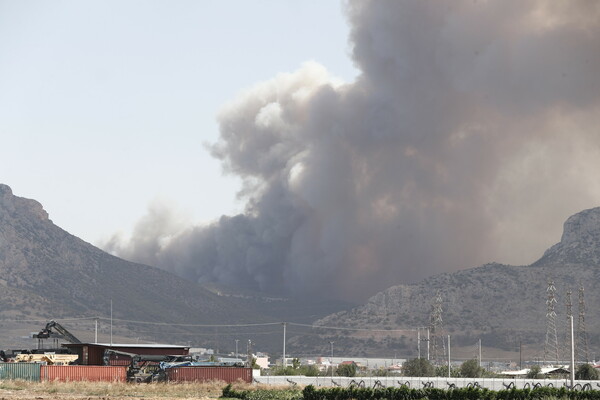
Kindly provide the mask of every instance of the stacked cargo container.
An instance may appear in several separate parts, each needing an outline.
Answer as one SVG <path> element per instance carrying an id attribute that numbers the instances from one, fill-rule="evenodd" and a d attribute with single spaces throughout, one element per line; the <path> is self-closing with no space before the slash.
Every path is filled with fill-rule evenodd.
<path id="1" fill-rule="evenodd" d="M 0 380 L 17 380 L 40 381 L 41 364 L 37 363 L 0 363 Z"/>
<path id="2" fill-rule="evenodd" d="M 127 367 L 119 366 L 61 366 L 41 365 L 41 381 L 59 381 L 63 382 L 74 381 L 91 381 L 114 382 L 125 382 L 127 377 Z"/>
<path id="3" fill-rule="evenodd" d="M 177 382 L 195 382 L 218 381 L 223 381 L 227 383 L 232 383 L 239 381 L 250 383 L 252 382 L 252 368 L 214 367 L 174 367 L 166 369 L 168 381 Z"/>
<path id="4" fill-rule="evenodd" d="M 0 363 L 0 380 L 11 380 L 15 379 L 33 381 L 88 381 L 123 382 L 127 381 L 127 366 L 99 366 L 77 365 L 61 366 L 45 365 L 38 363 Z M 228 383 L 239 381 L 252 383 L 252 369 L 235 367 L 174 367 L 166 369 L 167 380 L 173 382 L 193 382 L 222 381 Z"/>

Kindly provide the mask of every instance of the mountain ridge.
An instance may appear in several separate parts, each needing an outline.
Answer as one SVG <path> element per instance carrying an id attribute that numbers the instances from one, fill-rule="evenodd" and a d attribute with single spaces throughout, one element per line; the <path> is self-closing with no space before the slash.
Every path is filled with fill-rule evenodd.
<path id="1" fill-rule="evenodd" d="M 265 317 L 245 308 L 239 302 L 233 303 L 227 299 L 219 297 L 195 284 L 160 269 L 120 259 L 101 250 L 61 229 L 53 223 L 39 202 L 15 196 L 7 185 L 0 184 L 0 286 L 3 290 L 0 296 L 0 317 L 6 319 L 35 319 L 49 319 L 70 316 L 107 316 L 112 302 L 114 306 L 114 317 L 127 320 L 158 321 L 169 323 L 212 323 L 264 321 Z"/>
<path id="2" fill-rule="evenodd" d="M 429 326 L 432 306 L 435 298 L 438 294 L 442 297 L 443 332 L 454 335 L 456 344 L 472 343 L 483 337 L 487 340 L 487 345 L 505 350 L 516 350 L 520 343 L 530 347 L 531 354 L 539 356 L 544 343 L 547 319 L 547 291 L 549 280 L 556 286 L 556 324 L 562 344 L 566 346 L 566 291 L 572 291 L 572 306 L 576 327 L 578 318 L 577 293 L 579 288 L 584 287 L 586 309 L 584 317 L 586 323 L 590 349 L 594 355 L 599 350 L 600 336 L 596 333 L 600 328 L 600 297 L 599 293 L 600 273 L 600 206 L 573 215 L 566 220 L 561 241 L 547 249 L 540 259 L 530 265 L 516 266 L 493 263 L 449 273 L 444 273 L 427 278 L 418 283 L 396 285 L 374 295 L 364 304 L 351 310 L 332 314 L 317 321 L 314 325 L 381 328 L 386 329 L 411 329 Z M 405 350 L 416 356 L 416 343 Z"/>
<path id="3" fill-rule="evenodd" d="M 415 328 L 428 326 L 433 299 L 438 293 L 442 296 L 444 331 L 453 336 L 455 345 L 468 344 L 481 337 L 486 346 L 513 351 L 521 342 L 537 357 L 543 344 L 546 319 L 546 291 L 548 280 L 552 279 L 557 289 L 557 326 L 562 336 L 566 328 L 565 311 L 565 290 L 576 292 L 580 284 L 584 283 L 587 308 L 586 320 L 591 349 L 598 351 L 600 320 L 600 268 L 596 268 L 600 259 L 600 207 L 581 211 L 566 220 L 561 241 L 547 249 L 540 259 L 528 266 L 514 266 L 496 263 L 433 276 L 416 283 L 396 285 L 373 295 L 362 305 L 346 310 L 348 304 L 321 304 L 306 300 L 270 296 L 214 285 L 199 285 L 156 268 L 119 259 L 66 232 L 54 224 L 39 202 L 15 196 L 8 186 L 0 184 L 0 315 L 5 323 L 0 326 L 0 333 L 10 328 L 6 321 L 59 318 L 70 316 L 107 315 L 112 301 L 117 319 L 165 323 L 149 335 L 155 338 L 174 338 L 173 331 L 186 331 L 179 324 L 214 324 L 214 334 L 202 333 L 201 340 L 218 348 L 220 337 L 238 338 L 251 333 L 241 331 L 225 334 L 215 326 L 224 323 L 262 322 L 291 321 L 297 315 L 298 322 L 321 326 L 412 331 L 407 336 L 392 338 L 384 336 L 334 332 L 316 328 L 288 327 L 288 349 L 298 354 L 327 353 L 329 341 L 334 341 L 339 352 L 357 355 L 384 355 L 399 352 L 405 357 L 416 356 L 416 339 L 412 337 Z M 264 338 L 257 340 L 261 346 L 278 348 L 279 333 L 271 329 L 271 334 L 256 332 Z M 126 324 L 119 333 L 126 336 L 139 335 L 135 328 Z M 346 309 L 326 316 L 328 310 L 335 311 Z"/>

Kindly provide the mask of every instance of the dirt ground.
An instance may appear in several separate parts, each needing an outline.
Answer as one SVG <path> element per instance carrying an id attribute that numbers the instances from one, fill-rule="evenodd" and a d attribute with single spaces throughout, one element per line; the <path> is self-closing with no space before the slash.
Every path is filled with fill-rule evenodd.
<path id="1" fill-rule="evenodd" d="M 218 399 L 222 394 L 222 389 L 227 385 L 221 382 L 206 384 L 143 384 L 76 382 L 65 383 L 55 382 L 46 382 L 42 383 L 19 381 L 0 381 L 0 400 L 14 399 L 35 400 L 57 400 L 61 399 L 72 400 L 133 400 L 137 399 L 150 400 L 167 400 L 198 399 L 207 400 Z"/>
<path id="2" fill-rule="evenodd" d="M 154 397 L 149 397 L 144 395 L 138 396 L 114 396 L 110 395 L 94 396 L 79 394 L 73 394 L 57 393 L 49 394 L 23 391 L 19 392 L 0 391 L 0 400 L 16 399 L 29 400 L 134 400 L 138 399 L 143 400 L 171 400 L 192 399 L 209 400 L 218 399 L 220 395 L 216 395 L 212 397 L 206 396 L 174 397 L 166 397 L 162 396 Z"/>

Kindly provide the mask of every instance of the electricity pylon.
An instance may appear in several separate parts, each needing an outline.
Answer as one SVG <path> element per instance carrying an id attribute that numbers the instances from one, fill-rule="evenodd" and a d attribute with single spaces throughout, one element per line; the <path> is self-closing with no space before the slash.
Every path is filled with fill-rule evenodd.
<path id="1" fill-rule="evenodd" d="M 442 362 L 446 357 L 446 347 L 443 333 L 442 306 L 442 299 L 441 292 L 438 291 L 432 304 L 430 318 L 430 344 L 432 359 L 436 364 Z"/>
<path id="2" fill-rule="evenodd" d="M 584 292 L 584 288 L 582 284 L 579 289 L 579 314 L 577 330 L 577 339 L 576 343 L 577 359 L 582 362 L 588 363 L 589 361 L 588 339 L 586 330 L 585 319 L 585 309 Z"/>
<path id="3" fill-rule="evenodd" d="M 546 302 L 547 306 L 546 318 L 547 324 L 546 337 L 544 351 L 544 365 L 557 365 L 559 362 L 559 351 L 556 326 L 556 317 L 555 306 L 557 302 L 555 294 L 556 290 L 553 280 L 549 280 L 547 291 L 547 298 Z"/>

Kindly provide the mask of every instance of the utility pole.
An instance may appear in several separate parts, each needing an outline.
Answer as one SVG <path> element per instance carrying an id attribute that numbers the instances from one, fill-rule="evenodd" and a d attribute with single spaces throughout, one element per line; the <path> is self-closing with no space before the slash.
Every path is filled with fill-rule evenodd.
<path id="1" fill-rule="evenodd" d="M 112 348 L 113 342 L 113 302 L 111 297 L 110 304 L 110 345 Z"/>
<path id="2" fill-rule="evenodd" d="M 479 345 L 478 348 L 479 346 L 478 362 L 479 360 L 478 365 L 480 369 L 481 367 L 482 358 L 481 349 L 481 339 L 479 339 Z"/>
<path id="3" fill-rule="evenodd" d="M 570 343 L 570 334 L 568 325 L 569 323 L 570 317 L 573 316 L 572 309 L 572 293 L 571 289 L 568 289 L 566 293 L 566 304 L 565 302 L 566 310 L 566 318 L 567 326 L 565 332 L 564 342 L 566 347 L 566 343 Z M 568 354 L 569 350 L 565 348 L 564 353 L 564 358 L 565 360 L 569 358 Z M 577 349 L 577 344 L 576 346 L 576 351 Z"/>
<path id="4" fill-rule="evenodd" d="M 427 330 L 427 360 L 430 361 L 430 331 L 428 327 Z"/>
<path id="5" fill-rule="evenodd" d="M 520 339 L 519 348 L 519 369 L 521 370 L 523 369 L 522 360 L 522 342 Z"/>
<path id="6" fill-rule="evenodd" d="M 579 289 L 579 314 L 577 332 L 577 359 L 582 362 L 589 362 L 588 338 L 587 336 L 585 320 L 585 309 L 584 292 L 584 288 L 582 284 Z"/>
<path id="7" fill-rule="evenodd" d="M 219 335 L 218 326 L 215 326 L 215 354 L 219 354 Z"/>
<path id="8" fill-rule="evenodd" d="M 246 363 L 248 367 L 252 368 L 252 358 L 253 360 L 252 351 L 252 343 L 250 339 L 248 339 L 247 346 L 247 361 Z"/>
<path id="9" fill-rule="evenodd" d="M 282 361 L 282 365 L 285 369 L 286 365 L 286 322 L 283 322 L 283 350 Z"/>
<path id="10" fill-rule="evenodd" d="M 98 343 L 98 320 L 96 317 L 95 322 L 95 343 Z"/>
<path id="11" fill-rule="evenodd" d="M 235 339 L 235 357 L 238 358 L 238 345 L 239 339 Z"/>
<path id="12" fill-rule="evenodd" d="M 421 343 L 420 334 L 420 328 L 417 328 L 417 345 L 418 359 L 422 358 L 421 357 L 421 352 L 420 341 Z"/>
<path id="13" fill-rule="evenodd" d="M 451 359 L 450 352 L 451 354 L 450 347 L 450 335 L 448 335 L 448 378 L 450 378 L 451 374 Z"/>
<path id="14" fill-rule="evenodd" d="M 571 388 L 575 387 L 574 386 L 575 378 L 575 352 L 574 337 L 573 316 L 571 315 L 569 319 L 570 321 L 571 343 L 571 369 L 570 373 L 571 381 Z"/>

